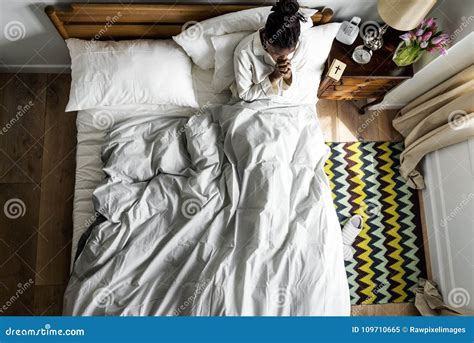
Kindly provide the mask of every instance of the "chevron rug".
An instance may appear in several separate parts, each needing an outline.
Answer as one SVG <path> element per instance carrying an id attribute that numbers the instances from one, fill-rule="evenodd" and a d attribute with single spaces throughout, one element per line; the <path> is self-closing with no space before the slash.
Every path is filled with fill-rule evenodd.
<path id="1" fill-rule="evenodd" d="M 331 154 L 326 164 L 325 169 L 330 181 L 335 205 L 340 222 L 342 226 L 351 215 L 359 214 L 364 218 L 365 226 L 353 245 L 356 251 L 353 260 L 345 263 L 350 289 L 352 304 L 378 304 L 414 301 L 414 290 L 419 278 L 425 275 L 425 268 L 418 200 L 417 193 L 410 189 L 399 174 L 400 154 L 403 149 L 403 143 L 379 142 L 357 142 L 353 143 L 327 143 L 331 150 Z"/>

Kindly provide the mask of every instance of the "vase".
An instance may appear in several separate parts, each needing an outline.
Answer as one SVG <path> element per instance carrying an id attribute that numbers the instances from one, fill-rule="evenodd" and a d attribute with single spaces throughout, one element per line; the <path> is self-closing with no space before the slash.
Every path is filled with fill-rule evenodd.
<path id="1" fill-rule="evenodd" d="M 393 58 L 392 58 L 396 65 L 400 67 L 407 66 L 412 64 L 416 62 L 424 53 L 424 49 L 422 49 L 416 44 L 412 44 L 406 45 L 406 43 L 402 41 L 398 46 L 394 54 Z"/>

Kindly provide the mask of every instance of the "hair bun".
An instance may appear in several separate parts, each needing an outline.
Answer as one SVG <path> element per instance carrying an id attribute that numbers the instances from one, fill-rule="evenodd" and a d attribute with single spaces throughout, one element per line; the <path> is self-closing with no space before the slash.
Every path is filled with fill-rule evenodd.
<path id="1" fill-rule="evenodd" d="M 299 12 L 299 5 L 297 1 L 298 0 L 280 0 L 270 9 L 273 11 L 280 14 L 287 16 L 292 16 Z"/>

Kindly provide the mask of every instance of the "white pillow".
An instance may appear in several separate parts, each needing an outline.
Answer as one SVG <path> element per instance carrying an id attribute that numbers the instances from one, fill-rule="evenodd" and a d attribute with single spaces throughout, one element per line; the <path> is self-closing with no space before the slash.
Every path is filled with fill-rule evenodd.
<path id="1" fill-rule="evenodd" d="M 297 99 L 294 100 L 301 103 L 315 103 L 317 100 L 317 93 L 322 73 L 324 70 L 326 61 L 332 46 L 335 37 L 340 27 L 341 23 L 330 23 L 323 25 L 315 26 L 302 34 L 300 40 L 300 46 L 293 57 L 294 63 L 300 65 L 301 71 L 299 74 Z"/>
<path id="2" fill-rule="evenodd" d="M 210 37 L 215 51 L 215 63 L 214 74 L 212 82 L 213 89 L 217 92 L 221 92 L 229 88 L 235 79 L 233 61 L 233 57 L 235 49 L 242 39 L 253 32 L 238 32 L 225 35 Z M 331 23 L 331 24 L 314 27 L 307 29 L 301 36 L 301 40 L 306 40 L 306 38 L 311 41 L 309 44 L 316 51 L 309 53 L 307 58 L 313 60 L 316 64 L 318 57 L 323 56 L 323 68 L 329 49 L 324 57 L 324 54 L 328 43 L 330 48 L 334 38 L 333 31 L 341 25 L 338 23 Z M 308 46 L 304 48 L 308 51 Z"/>
<path id="3" fill-rule="evenodd" d="M 212 81 L 212 87 L 215 92 L 219 93 L 229 88 L 232 83 L 235 79 L 234 67 L 233 60 L 234 52 L 237 46 L 243 38 L 253 33 L 253 32 L 246 31 L 244 32 L 237 32 L 224 35 L 216 36 L 211 37 L 212 44 L 215 51 L 215 60 L 214 73 Z"/>
<path id="4" fill-rule="evenodd" d="M 94 42 L 76 39 L 67 39 L 66 42 L 70 52 L 72 63 L 72 79 L 69 102 L 65 111 L 74 111 L 100 107 L 133 104 L 167 104 L 191 107 L 199 107 L 196 98 L 193 88 L 191 70 L 192 64 L 185 52 L 171 40 L 140 40 L 113 42 Z"/>
<path id="5" fill-rule="evenodd" d="M 205 20 L 190 27 L 178 35 L 173 37 L 174 41 L 183 48 L 192 59 L 194 63 L 203 69 L 212 69 L 214 66 L 214 50 L 211 40 L 212 36 L 222 35 L 230 33 L 245 31 L 255 31 L 263 27 L 270 12 L 271 6 L 259 7 L 230 13 Z M 318 10 L 306 8 L 300 8 L 301 12 L 309 19 L 302 27 L 302 32 L 312 26 L 311 16 L 315 14 Z M 185 23 L 184 27 L 188 26 Z"/>
<path id="6" fill-rule="evenodd" d="M 310 63 L 320 68 L 324 69 L 325 63 L 331 49 L 335 37 L 342 23 L 328 23 L 330 24 L 319 25 L 308 30 L 301 35 L 301 41 L 305 43 L 302 51 L 310 61 Z"/>

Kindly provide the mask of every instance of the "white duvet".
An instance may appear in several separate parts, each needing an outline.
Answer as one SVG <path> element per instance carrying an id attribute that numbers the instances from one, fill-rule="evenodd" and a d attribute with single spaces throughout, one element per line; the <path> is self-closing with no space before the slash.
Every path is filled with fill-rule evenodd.
<path id="1" fill-rule="evenodd" d="M 136 120 L 115 125 L 106 138 L 102 153 L 106 178 L 94 192 L 94 208 L 100 215 L 84 236 L 65 296 L 64 315 L 350 315 L 349 294 L 342 253 L 342 240 L 327 178 L 323 170 L 328 151 L 312 106 L 283 106 L 261 101 L 251 104 L 212 106 L 190 118 L 175 116 L 162 116 L 136 124 Z"/>

